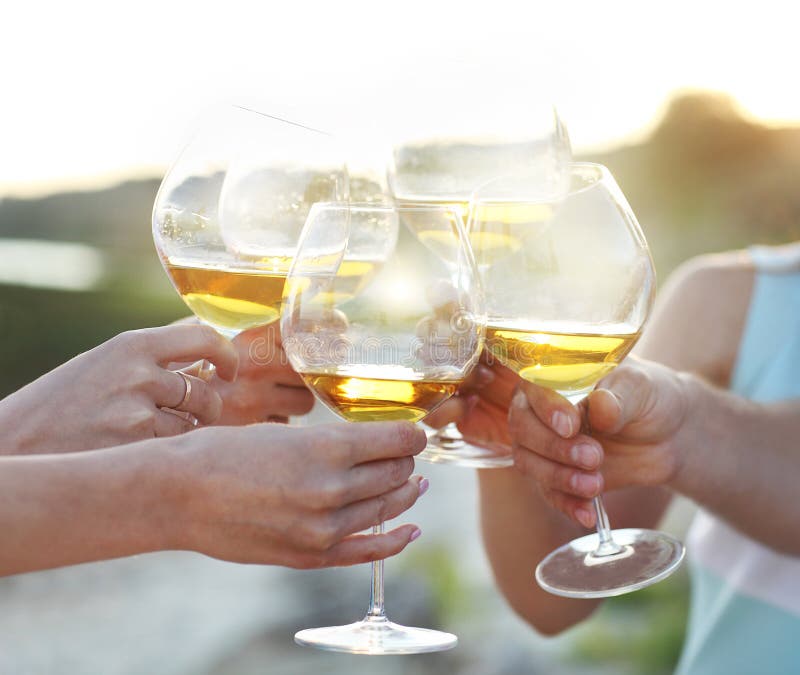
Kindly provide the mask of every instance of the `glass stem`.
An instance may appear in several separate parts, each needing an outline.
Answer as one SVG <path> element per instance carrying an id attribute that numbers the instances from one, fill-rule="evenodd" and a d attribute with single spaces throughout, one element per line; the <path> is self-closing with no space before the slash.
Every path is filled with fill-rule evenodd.
<path id="1" fill-rule="evenodd" d="M 385 620 L 384 595 L 384 560 L 372 561 L 372 582 L 370 602 L 366 620 Z M 384 523 L 373 527 L 373 534 L 384 534 Z"/>
<path id="2" fill-rule="evenodd" d="M 596 527 L 599 540 L 598 545 L 593 555 L 600 556 L 612 555 L 622 551 L 622 547 L 615 543 L 612 536 L 609 520 L 600 496 L 593 498 L 593 504 L 596 515 Z"/>

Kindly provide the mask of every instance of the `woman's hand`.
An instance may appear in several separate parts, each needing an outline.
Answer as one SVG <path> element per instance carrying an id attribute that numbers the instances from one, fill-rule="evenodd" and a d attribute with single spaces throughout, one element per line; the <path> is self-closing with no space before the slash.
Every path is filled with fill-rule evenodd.
<path id="1" fill-rule="evenodd" d="M 415 525 L 404 525 L 382 535 L 354 534 L 403 512 L 427 489 L 427 481 L 412 475 L 414 456 L 425 446 L 425 434 L 408 423 L 366 423 L 299 428 L 268 424 L 239 427 L 210 427 L 172 438 L 154 439 L 103 450 L 31 456 L 0 457 L 0 530 L 5 535 L 0 558 L 0 575 L 162 550 L 192 550 L 230 561 L 307 568 L 351 564 L 380 559 L 396 554 L 421 533 Z"/>
<path id="2" fill-rule="evenodd" d="M 425 433 L 408 423 L 388 423 L 337 424 L 300 428 L 277 425 L 253 425 L 242 428 L 207 428 L 174 440 L 171 460 L 178 511 L 170 526 L 176 539 L 168 547 L 194 550 L 214 557 L 237 562 L 284 565 L 299 568 L 348 565 L 394 556 L 421 533 L 415 525 L 404 525 L 382 535 L 354 534 L 393 518 L 410 508 L 429 485 L 419 476 L 411 476 L 415 456 L 426 446 Z"/>
<path id="3" fill-rule="evenodd" d="M 167 369 L 170 362 L 206 359 L 215 364 L 218 379 L 231 382 L 236 376 L 238 357 L 233 345 L 208 327 L 193 325 L 174 325 L 125 332 L 58 367 L 0 402 L 0 426 L 3 430 L 3 454 L 79 451 L 119 445 L 157 436 L 170 436 L 192 429 L 196 423 L 214 424 L 222 413 L 222 400 L 210 385 L 199 378 Z"/>
<path id="4" fill-rule="evenodd" d="M 223 401 L 222 414 L 216 423 L 226 425 L 239 425 L 267 421 L 287 423 L 289 416 L 307 414 L 314 405 L 314 396 L 305 386 L 302 379 L 292 368 L 283 349 L 278 324 L 275 322 L 265 327 L 254 328 L 239 335 L 233 341 L 239 356 L 239 367 L 236 379 L 231 381 L 215 375 L 209 382 Z M 197 373 L 196 365 L 186 372 Z"/>
<path id="5" fill-rule="evenodd" d="M 512 403 L 509 415 L 509 427 L 517 470 L 537 480 L 544 497 L 549 503 L 585 527 L 592 527 L 596 521 L 590 499 L 604 491 L 631 486 L 668 485 L 675 477 L 680 467 L 680 444 L 675 442 L 687 416 L 688 399 L 681 375 L 659 364 L 630 357 L 597 385 L 597 389 L 577 408 L 553 391 L 522 381 Z"/>

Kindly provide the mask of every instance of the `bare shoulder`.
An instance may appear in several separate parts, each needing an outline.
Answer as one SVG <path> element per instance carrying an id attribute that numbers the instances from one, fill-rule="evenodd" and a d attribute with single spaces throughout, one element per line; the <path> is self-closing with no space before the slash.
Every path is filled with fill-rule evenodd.
<path id="1" fill-rule="evenodd" d="M 733 251 L 723 253 L 699 256 L 686 262 L 672 273 L 659 294 L 653 315 L 637 352 L 647 358 L 659 361 L 673 368 L 693 372 L 720 386 L 728 385 L 746 320 L 756 271 L 747 251 Z"/>

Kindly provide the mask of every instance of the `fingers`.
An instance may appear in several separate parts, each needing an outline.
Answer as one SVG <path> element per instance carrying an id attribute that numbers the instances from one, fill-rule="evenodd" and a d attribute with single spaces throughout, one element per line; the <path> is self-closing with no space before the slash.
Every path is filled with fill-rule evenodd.
<path id="1" fill-rule="evenodd" d="M 588 529 L 594 528 L 596 523 L 596 516 L 593 505 L 591 500 L 585 500 L 561 492 L 555 491 L 542 490 L 541 493 L 545 500 L 554 508 L 573 520 L 580 525 Z"/>
<path id="2" fill-rule="evenodd" d="M 426 435 L 422 429 L 409 422 L 366 422 L 358 424 L 338 424 L 328 426 L 321 435 L 319 427 L 314 431 L 317 438 L 324 437 L 327 443 L 333 443 L 335 451 L 340 452 L 350 466 L 382 459 L 416 455 L 424 449 L 427 443 Z"/>
<path id="3" fill-rule="evenodd" d="M 335 516 L 337 538 L 341 538 L 395 518 L 414 505 L 418 498 L 428 490 L 428 481 L 420 476 L 416 476 L 399 487 L 384 494 L 346 506 L 338 511 Z"/>
<path id="4" fill-rule="evenodd" d="M 179 324 L 161 327 L 144 329 L 130 332 L 129 337 L 139 350 L 154 358 L 160 364 L 165 365 L 171 362 L 190 362 L 206 359 L 215 365 L 217 374 L 223 379 L 231 381 L 235 378 L 238 366 L 238 354 L 233 344 L 208 326 L 185 324 Z"/>
<path id="5" fill-rule="evenodd" d="M 156 437 L 163 437 L 174 436 L 188 432 L 196 428 L 196 420 L 187 414 L 185 415 L 167 410 L 157 410 L 154 421 L 154 433 Z"/>
<path id="6" fill-rule="evenodd" d="M 454 396 L 447 400 L 432 413 L 425 417 L 423 421 L 427 426 L 438 429 L 449 423 L 454 422 L 458 423 L 466 418 L 478 402 L 478 396 L 475 394 L 465 396 L 459 395 Z"/>
<path id="7" fill-rule="evenodd" d="M 345 566 L 385 559 L 399 553 L 411 542 L 417 539 L 422 533 L 416 525 L 403 525 L 387 533 L 378 535 L 351 535 L 334 546 L 321 556 L 316 556 L 311 566 L 317 567 L 338 566 Z"/>
<path id="8" fill-rule="evenodd" d="M 161 370 L 159 378 L 159 389 L 156 404 L 160 407 L 168 408 L 190 413 L 202 423 L 207 425 L 215 423 L 219 418 L 222 412 L 222 400 L 218 393 L 207 383 L 201 379 L 178 371 Z"/>
<path id="9" fill-rule="evenodd" d="M 238 402 L 246 402 L 247 409 L 258 410 L 262 419 L 272 415 L 302 415 L 308 413 L 313 407 L 315 399 L 313 394 L 305 387 L 284 386 L 280 385 L 271 386 L 268 382 L 251 381 L 246 384 L 242 383 L 237 396 Z"/>
<path id="10" fill-rule="evenodd" d="M 523 410 L 525 401 L 538 419 L 562 437 L 567 438 L 571 437 L 579 431 L 581 422 L 577 409 L 566 399 L 554 391 L 520 379 L 518 391 L 524 395 L 524 399 L 516 393 L 511 406 Z"/>
<path id="11" fill-rule="evenodd" d="M 353 467 L 347 472 L 347 485 L 342 492 L 342 504 L 348 504 L 377 496 L 402 486 L 408 481 L 414 469 L 415 464 L 413 458 L 409 456 L 360 464 Z"/>
<path id="12" fill-rule="evenodd" d="M 597 496 L 603 491 L 603 478 L 599 471 L 582 471 L 570 466 L 547 459 L 535 453 L 515 447 L 514 452 L 514 459 L 515 467 L 524 474 L 532 477 L 541 485 L 544 490 L 553 490 L 585 499 Z"/>
<path id="13" fill-rule="evenodd" d="M 511 437 L 516 445 L 534 451 L 527 454 L 534 454 L 559 463 L 591 470 L 600 466 L 603 458 L 602 446 L 590 436 L 582 435 L 565 438 L 555 433 L 536 416 L 530 407 L 524 394 L 521 390 L 514 398 L 509 414 L 508 424 Z"/>

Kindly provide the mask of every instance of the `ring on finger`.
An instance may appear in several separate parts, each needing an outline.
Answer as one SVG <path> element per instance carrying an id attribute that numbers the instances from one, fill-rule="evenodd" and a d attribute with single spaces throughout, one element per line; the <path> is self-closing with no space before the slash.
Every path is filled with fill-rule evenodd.
<path id="1" fill-rule="evenodd" d="M 185 405 L 191 396 L 192 388 L 192 383 L 190 377 L 181 371 L 175 371 L 183 380 L 185 385 L 185 389 L 184 394 L 181 400 L 174 408 L 179 408 Z"/>

